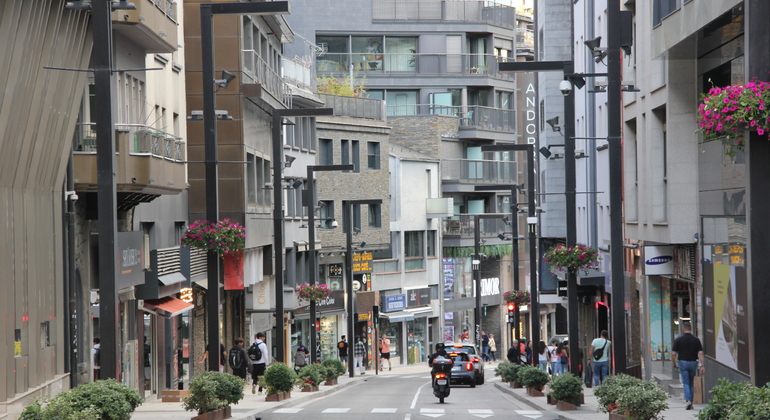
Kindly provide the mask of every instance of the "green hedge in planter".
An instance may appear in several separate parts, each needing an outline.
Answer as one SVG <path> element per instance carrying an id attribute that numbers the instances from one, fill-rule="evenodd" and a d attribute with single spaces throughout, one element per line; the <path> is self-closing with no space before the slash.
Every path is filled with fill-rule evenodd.
<path id="1" fill-rule="evenodd" d="M 129 420 L 133 411 L 143 402 L 136 390 L 111 379 L 85 384 L 66 392 L 61 393 L 47 403 L 39 400 L 25 407 L 19 419 L 24 420 Z"/>
<path id="2" fill-rule="evenodd" d="M 506 361 L 501 361 L 495 369 L 495 376 L 500 376 L 503 382 L 518 382 L 518 371 L 524 367 L 520 365 Z"/>
<path id="3" fill-rule="evenodd" d="M 326 375 L 325 380 L 330 381 L 337 379 L 339 376 L 343 375 L 346 371 L 345 365 L 340 360 L 334 359 L 325 359 L 320 364 L 326 368 Z"/>
<path id="4" fill-rule="evenodd" d="M 708 406 L 700 411 L 697 415 L 698 420 L 741 420 L 770 418 L 770 388 L 766 385 L 760 389 L 747 382 L 732 382 L 723 378 L 718 380 L 718 385 L 710 390 L 711 398 Z"/>
<path id="5" fill-rule="evenodd" d="M 197 411 L 199 415 L 208 412 L 224 408 L 232 404 L 236 404 L 245 397 L 243 391 L 244 381 L 240 378 L 233 375 L 224 373 L 207 371 L 195 376 L 195 378 L 189 384 L 190 396 L 183 399 L 184 408 L 188 411 Z"/>
<path id="6" fill-rule="evenodd" d="M 273 395 L 282 392 L 290 392 L 298 381 L 297 375 L 292 368 L 283 363 L 278 362 L 270 365 L 266 370 L 264 375 L 260 377 L 259 384 L 267 390 L 267 395 Z"/>
<path id="7" fill-rule="evenodd" d="M 523 386 L 529 388 L 533 388 L 540 391 L 548 383 L 550 378 L 547 373 L 534 366 L 526 366 L 519 369 L 517 376 L 517 382 Z"/>
<path id="8" fill-rule="evenodd" d="M 310 364 L 301 368 L 298 374 L 300 387 L 315 386 L 319 386 L 321 382 L 325 380 L 327 374 L 328 369 L 320 364 Z"/>
<path id="9" fill-rule="evenodd" d="M 630 387 L 635 386 L 641 381 L 636 378 L 626 374 L 619 374 L 615 375 L 610 375 L 605 378 L 601 385 L 594 388 L 594 394 L 597 398 L 599 406 L 598 410 L 604 413 L 608 413 L 611 411 L 610 407 L 617 402 L 620 395 L 626 392 L 625 390 Z"/>
<path id="10" fill-rule="evenodd" d="M 635 420 L 659 420 L 664 418 L 659 414 L 668 408 L 668 404 L 666 401 L 669 396 L 666 392 L 661 389 L 659 385 L 652 381 L 640 381 L 635 385 L 627 388 L 619 396 L 617 402 L 617 412 L 625 415 L 629 418 Z"/>
<path id="11" fill-rule="evenodd" d="M 549 383 L 550 390 L 549 395 L 557 400 L 563 401 L 575 405 L 579 405 L 580 401 L 580 396 L 583 389 L 581 379 L 571 373 L 565 373 L 565 374 L 553 377 Z"/>

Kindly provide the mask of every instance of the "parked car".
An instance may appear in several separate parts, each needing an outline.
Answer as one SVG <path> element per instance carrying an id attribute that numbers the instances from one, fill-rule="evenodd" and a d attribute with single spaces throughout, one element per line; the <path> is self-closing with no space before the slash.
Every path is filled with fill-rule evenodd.
<path id="1" fill-rule="evenodd" d="M 470 360 L 473 364 L 474 368 L 475 385 L 483 385 L 485 380 L 483 359 L 481 357 L 480 353 L 475 345 L 468 343 L 448 343 L 446 347 L 447 352 L 461 351 L 468 354 Z"/>

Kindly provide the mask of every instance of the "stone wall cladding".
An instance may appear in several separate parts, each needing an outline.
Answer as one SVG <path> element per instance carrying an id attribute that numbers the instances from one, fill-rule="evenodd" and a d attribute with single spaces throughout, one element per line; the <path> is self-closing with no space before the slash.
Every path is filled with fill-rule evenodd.
<path id="1" fill-rule="evenodd" d="M 459 119 L 455 117 L 440 115 L 433 115 L 429 116 L 410 116 L 390 118 L 387 123 L 392 127 L 390 138 L 392 143 L 404 146 L 419 152 L 427 156 L 437 159 L 441 159 L 441 141 L 442 137 L 448 137 L 455 138 L 459 137 Z"/>

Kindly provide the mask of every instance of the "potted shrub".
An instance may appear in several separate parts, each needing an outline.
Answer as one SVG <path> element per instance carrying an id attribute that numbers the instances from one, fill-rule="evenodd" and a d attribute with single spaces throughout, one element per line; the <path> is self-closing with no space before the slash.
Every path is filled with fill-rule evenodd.
<path id="1" fill-rule="evenodd" d="M 733 407 L 740 405 L 745 396 L 749 394 L 754 387 L 748 382 L 732 382 L 721 377 L 718 381 L 718 385 L 710 390 L 711 398 L 708 405 L 697 414 L 698 420 L 715 420 L 728 418 L 728 414 L 733 412 Z M 761 418 L 763 417 L 750 417 L 741 418 Z M 767 399 L 763 404 L 767 405 Z M 744 411 L 740 409 L 737 411 Z"/>
<path id="2" fill-rule="evenodd" d="M 338 377 L 344 374 L 346 370 L 345 366 L 340 360 L 334 359 L 326 359 L 322 361 L 321 366 L 326 367 L 325 385 L 336 385 Z"/>
<path id="3" fill-rule="evenodd" d="M 565 374 L 552 378 L 549 383 L 550 391 L 549 395 L 557 401 L 557 407 L 562 410 L 574 410 L 580 403 L 580 399 L 582 391 L 582 383 L 581 379 L 571 373 L 565 373 Z"/>
<path id="4" fill-rule="evenodd" d="M 624 374 L 608 375 L 600 386 L 594 387 L 594 394 L 597 398 L 597 401 L 599 405 L 598 410 L 605 413 L 612 413 L 616 407 L 619 396 L 623 393 L 625 389 L 636 385 L 640 380 L 629 375 Z"/>
<path id="5" fill-rule="evenodd" d="M 212 251 L 217 252 L 222 256 L 242 251 L 245 247 L 245 228 L 237 223 L 233 223 L 228 219 L 223 219 L 215 224 L 206 220 L 197 220 L 189 225 L 182 237 L 181 241 L 181 245 L 197 248 L 206 251 Z"/>
<path id="6" fill-rule="evenodd" d="M 190 383 L 190 396 L 183 398 L 184 409 L 188 411 L 198 411 L 198 416 L 193 419 L 204 420 L 209 420 L 229 418 L 231 413 L 230 405 L 238 403 L 244 396 L 243 389 L 244 381 L 236 376 L 224 373 L 207 371 L 195 376 Z"/>
<path id="7" fill-rule="evenodd" d="M 259 379 L 259 385 L 266 389 L 266 401 L 278 401 L 291 397 L 290 392 L 298 381 L 297 375 L 292 368 L 283 363 L 278 362 L 270 365 L 266 370 L 264 375 Z"/>
<path id="8" fill-rule="evenodd" d="M 533 366 L 526 366 L 528 367 L 523 367 L 519 370 L 517 375 L 518 381 L 521 385 L 527 388 L 527 393 L 531 396 L 544 396 L 542 391 L 544 386 L 549 382 L 549 375 L 538 368 Z"/>
<path id="9" fill-rule="evenodd" d="M 541 259 L 553 268 L 570 273 L 576 274 L 580 271 L 587 273 L 588 269 L 597 269 L 599 266 L 599 254 L 597 249 L 580 245 L 569 247 L 563 244 L 558 244 L 547 251 Z"/>
<path id="10" fill-rule="evenodd" d="M 318 391 L 318 386 L 325 378 L 328 370 L 320 364 L 310 364 L 301 368 L 298 374 L 299 382 L 302 392 L 313 392 Z"/>
<path id="11" fill-rule="evenodd" d="M 662 419 L 661 412 L 668 408 L 667 400 L 668 396 L 654 381 L 643 381 L 625 374 L 608 376 L 602 384 L 593 390 L 599 404 L 598 410 L 610 414 L 610 419 L 635 420 L 653 420 Z"/>
<path id="12" fill-rule="evenodd" d="M 521 388 L 520 382 L 518 382 L 518 372 L 523 366 L 506 361 L 501 361 L 495 369 L 495 376 L 501 376 L 502 381 L 510 383 L 511 387 L 516 388 Z"/>
<path id="13" fill-rule="evenodd" d="M 67 392 L 62 392 L 49 401 L 38 400 L 26 406 L 20 415 L 20 419 L 27 420 L 63 419 L 78 420 L 129 420 L 134 410 L 141 404 L 142 400 L 136 390 L 111 379 L 84 384 Z"/>

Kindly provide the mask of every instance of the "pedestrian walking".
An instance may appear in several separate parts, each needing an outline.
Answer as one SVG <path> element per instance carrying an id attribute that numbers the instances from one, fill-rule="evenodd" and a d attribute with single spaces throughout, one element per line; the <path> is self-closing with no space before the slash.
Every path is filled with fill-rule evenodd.
<path id="1" fill-rule="evenodd" d="M 703 347 L 701 341 L 691 333 L 692 330 L 690 322 L 684 321 L 682 325 L 683 334 L 674 341 L 671 352 L 671 360 L 674 361 L 674 367 L 677 367 L 677 355 L 678 359 L 679 370 L 684 390 L 687 411 L 693 409 L 693 386 L 697 368 L 700 366 L 700 375 L 704 375 L 705 371 Z"/>
<path id="2" fill-rule="evenodd" d="M 517 364 L 521 364 L 519 345 L 517 342 L 514 342 L 512 346 L 509 349 L 506 356 L 509 362 L 512 363 Z"/>
<path id="3" fill-rule="evenodd" d="M 343 363 L 347 363 L 348 361 L 348 354 L 349 346 L 346 340 L 346 336 L 342 335 L 340 340 L 337 344 L 339 360 L 343 362 Z"/>
<path id="4" fill-rule="evenodd" d="M 551 375 L 557 376 L 561 374 L 561 368 L 560 357 L 557 352 L 558 348 L 557 343 L 558 345 L 558 340 L 552 339 L 548 348 L 549 353 L 550 371 Z"/>
<path id="5" fill-rule="evenodd" d="M 489 334 L 489 347 L 490 351 L 489 353 L 491 357 L 493 362 L 496 362 L 496 343 L 493 334 Z"/>
<path id="6" fill-rule="evenodd" d="M 470 342 L 469 338 L 469 334 L 467 329 L 463 329 L 463 331 L 461 335 L 461 342 L 464 343 L 468 343 Z"/>
<path id="7" fill-rule="evenodd" d="M 483 329 L 481 332 L 482 355 L 482 359 L 486 362 L 488 362 L 491 358 L 489 354 L 490 349 L 489 342 L 489 337 Z"/>
<path id="8" fill-rule="evenodd" d="M 245 349 L 244 348 L 244 342 L 243 338 L 236 338 L 234 341 L 234 345 L 230 350 L 228 358 L 228 362 L 234 375 L 240 377 L 245 381 L 248 373 L 248 357 Z"/>
<path id="9" fill-rule="evenodd" d="M 380 363 L 380 371 L 383 371 L 384 367 L 383 364 L 387 359 L 388 365 L 388 371 L 392 370 L 392 365 L 390 361 L 390 351 L 391 353 L 390 341 L 386 334 L 383 333 L 380 342 L 380 350 L 381 354 Z"/>
<path id="10" fill-rule="evenodd" d="M 601 384 L 608 374 L 609 366 L 610 341 L 608 339 L 608 334 L 607 330 L 602 330 L 599 338 L 594 339 L 589 349 L 589 354 L 592 354 L 590 362 L 593 362 L 594 383 L 596 387 Z"/>
<path id="11" fill-rule="evenodd" d="M 538 360 L 540 369 L 544 372 L 548 373 L 547 367 L 550 357 L 550 353 L 544 341 L 540 340 L 538 348 Z"/>
<path id="12" fill-rule="evenodd" d="M 363 360 L 367 352 L 366 347 L 362 340 L 360 336 L 356 336 L 355 340 L 354 349 L 354 353 L 355 367 L 360 367 L 360 374 L 363 375 L 365 374 L 365 365 L 363 364 Z"/>
<path id="13" fill-rule="evenodd" d="M 266 335 L 261 332 L 255 335 L 255 340 L 249 349 L 248 355 L 250 360 L 253 365 L 252 368 L 252 394 L 256 393 L 256 389 L 258 386 L 259 378 L 264 375 L 267 366 L 268 358 L 268 351 L 265 343 Z M 259 385 L 259 395 L 262 395 L 262 387 Z"/>
<path id="14" fill-rule="evenodd" d="M 560 358 L 561 370 L 560 368 L 561 374 L 566 373 L 570 371 L 569 366 L 569 353 L 568 346 L 566 340 L 557 346 L 557 350 Z"/>
<path id="15" fill-rule="evenodd" d="M 94 381 L 99 380 L 100 374 L 100 338 L 96 336 L 93 340 L 92 356 L 93 368 L 93 377 Z"/>

